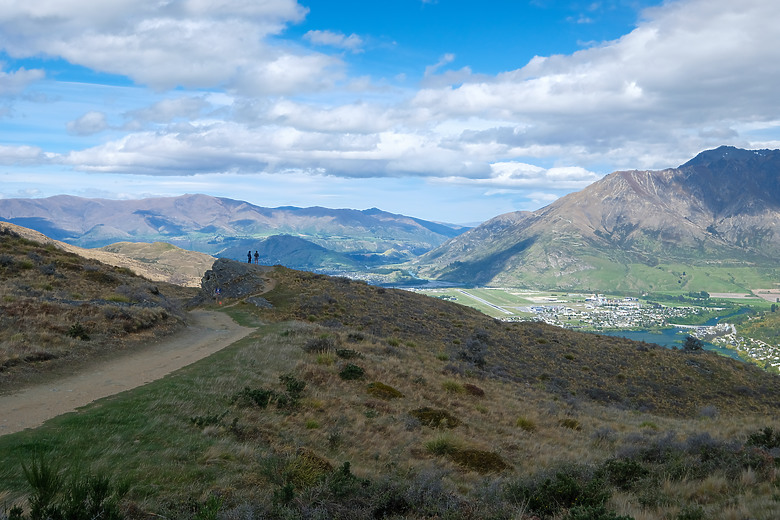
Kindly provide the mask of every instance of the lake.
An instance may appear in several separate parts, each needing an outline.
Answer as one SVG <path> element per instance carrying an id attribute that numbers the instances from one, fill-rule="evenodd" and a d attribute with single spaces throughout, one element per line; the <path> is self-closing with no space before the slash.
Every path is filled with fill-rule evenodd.
<path id="1" fill-rule="evenodd" d="M 597 332 L 600 334 L 619 337 L 656 344 L 668 348 L 676 347 L 681 348 L 687 335 L 687 329 L 675 328 L 663 329 L 658 332 L 653 332 L 646 330 L 623 330 L 603 331 Z M 735 350 L 728 349 L 705 342 L 703 342 L 704 349 L 716 352 L 721 355 L 733 358 L 742 361 Z"/>

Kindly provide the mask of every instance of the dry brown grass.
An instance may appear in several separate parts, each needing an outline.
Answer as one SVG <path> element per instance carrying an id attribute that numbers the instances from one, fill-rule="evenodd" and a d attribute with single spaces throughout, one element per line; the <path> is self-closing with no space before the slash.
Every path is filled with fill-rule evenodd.
<path id="1" fill-rule="evenodd" d="M 141 482 L 133 498 L 139 506 L 173 518 L 177 514 L 159 510 L 160 504 L 217 494 L 231 507 L 277 504 L 286 485 L 293 494 L 289 507 L 329 507 L 330 517 L 347 517 L 347 499 L 333 488 L 339 477 L 353 484 L 351 499 L 363 489 L 388 489 L 397 482 L 394 493 L 423 503 L 437 492 L 457 503 L 457 515 L 413 509 L 406 517 L 513 518 L 528 520 L 537 514 L 506 498 L 509 489 L 551 478 L 561 471 L 595 472 L 609 460 L 636 461 L 652 475 L 635 487 L 607 484 L 609 509 L 642 520 L 673 519 L 687 507 L 698 503 L 709 517 L 776 519 L 780 493 L 770 454 L 744 447 L 746 436 L 778 421 L 774 377 L 704 355 L 687 356 L 621 340 L 605 340 L 539 325 L 516 326 L 500 323 L 464 308 L 415 295 L 368 286 L 361 283 L 278 269 L 275 289 L 265 295 L 276 307 L 269 310 L 238 302 L 231 309 L 242 321 L 262 324 L 254 336 L 188 372 L 190 380 L 153 402 L 154 420 L 144 428 L 168 432 L 175 440 L 145 454 L 137 474 L 165 483 L 164 494 Z M 293 403 L 272 403 L 264 408 L 230 400 L 246 387 L 284 393 L 283 374 L 307 383 L 302 396 Z M 441 419 L 427 424 L 413 413 L 423 409 L 446 411 L 459 422 L 449 429 Z M 349 362 L 364 369 L 364 378 L 345 381 L 339 374 Z M 369 392 L 378 381 L 402 394 L 390 400 Z M 732 456 L 736 462 L 703 474 L 710 460 Z M 583 358 L 591 368 L 588 380 L 569 365 Z M 718 414 L 699 414 L 702 403 L 718 408 Z M 473 461 L 495 461 L 488 472 Z M 613 392 L 615 399 L 606 397 L 592 388 Z M 645 395 L 637 402 L 630 395 L 641 390 Z M 120 431 L 111 446 L 122 446 Z M 545 517 L 562 520 L 565 511 Z M 344 477 L 344 463 L 349 463 L 350 477 Z M 522 428 L 519 417 L 535 427 Z M 574 361 L 564 355 L 576 350 Z M 632 406 L 641 401 L 655 406 Z M 377 516 L 368 509 L 362 517 Z M 348 358 L 335 354 L 349 350 Z M 730 442 L 742 447 L 733 452 Z"/>
<path id="2" fill-rule="evenodd" d="M 112 267 L 65 252 L 51 245 L 43 245 L 23 239 L 4 228 L 0 228 L 0 390 L 56 368 L 66 369 L 76 363 L 82 363 L 98 355 L 125 348 L 171 332 L 183 325 L 183 315 L 180 305 L 181 299 L 193 296 L 192 290 L 150 282 L 134 275 L 126 269 Z"/>

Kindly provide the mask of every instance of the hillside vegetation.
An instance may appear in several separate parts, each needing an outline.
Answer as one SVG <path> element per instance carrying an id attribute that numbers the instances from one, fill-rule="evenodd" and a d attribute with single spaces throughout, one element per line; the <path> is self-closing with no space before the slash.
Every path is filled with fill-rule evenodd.
<path id="1" fill-rule="evenodd" d="M 136 276 L 127 268 L 114 267 L 64 251 L 51 244 L 44 244 L 23 238 L 12 227 L 0 226 L 0 392 L 15 388 L 28 379 L 43 375 L 54 369 L 67 371 L 77 364 L 99 355 L 109 355 L 113 351 L 128 348 L 160 335 L 165 335 L 183 326 L 184 320 L 179 301 L 193 293 L 181 287 L 150 281 Z"/>
<path id="2" fill-rule="evenodd" d="M 37 430 L 0 437 L 0 501 L 34 507 L 41 495 L 31 491 L 22 467 L 49 470 L 65 479 L 59 492 L 50 494 L 49 507 L 64 512 L 81 480 L 67 480 L 73 475 L 92 475 L 106 484 L 102 502 L 125 518 L 418 518 L 619 520 L 624 519 L 774 519 L 780 514 L 780 488 L 778 481 L 780 379 L 757 368 L 698 350 L 668 350 L 648 344 L 573 332 L 536 323 L 503 323 L 459 305 L 411 293 L 277 267 L 257 267 L 262 284 L 219 306 L 257 332 L 215 355 L 162 380 L 51 421 Z M 210 285 L 202 301 L 213 301 Z M 33 515 L 17 508 L 16 515 Z"/>
<path id="3" fill-rule="evenodd" d="M 144 243 L 128 242 L 118 242 L 103 247 L 99 250 L 124 256 L 164 273 L 164 277 L 155 278 L 177 285 L 192 287 L 199 287 L 202 276 L 212 265 L 215 258 L 209 255 L 195 251 L 189 251 L 165 242 Z M 133 271 L 137 274 L 145 275 L 144 270 Z"/>

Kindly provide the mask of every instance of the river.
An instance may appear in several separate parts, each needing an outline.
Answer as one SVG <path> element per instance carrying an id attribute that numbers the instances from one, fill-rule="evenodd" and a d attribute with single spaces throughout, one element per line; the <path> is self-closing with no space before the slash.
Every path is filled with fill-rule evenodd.
<path id="1" fill-rule="evenodd" d="M 662 329 L 658 332 L 646 330 L 623 330 L 601 331 L 597 333 L 606 335 L 622 337 L 638 341 L 642 341 L 657 344 L 667 348 L 681 348 L 688 333 L 687 329 L 674 327 L 676 328 Z M 742 361 L 736 351 L 711 344 L 703 341 L 704 349 L 712 351 L 724 356 L 733 358 Z M 725 320 L 731 317 L 749 312 L 748 308 L 742 308 L 737 311 L 727 315 L 715 317 L 705 322 L 703 325 L 708 326 L 713 326 L 718 324 L 720 320 Z"/>
<path id="2" fill-rule="evenodd" d="M 687 335 L 687 329 L 675 328 L 663 329 L 658 332 L 654 332 L 646 330 L 626 330 L 598 331 L 599 334 L 622 337 L 638 341 L 642 341 L 650 343 L 654 343 L 667 348 L 681 348 Z M 707 342 L 703 342 L 704 349 L 716 352 L 721 355 L 739 360 L 741 360 L 736 351 L 717 346 Z"/>

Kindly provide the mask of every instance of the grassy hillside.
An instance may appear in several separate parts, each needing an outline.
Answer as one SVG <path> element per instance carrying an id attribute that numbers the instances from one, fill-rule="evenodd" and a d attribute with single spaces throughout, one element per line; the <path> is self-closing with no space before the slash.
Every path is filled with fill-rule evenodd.
<path id="1" fill-rule="evenodd" d="M 178 301 L 193 292 L 184 288 L 139 278 L 128 269 L 114 267 L 61 250 L 51 244 L 45 245 L 23 238 L 10 228 L 0 226 L 0 393 L 15 388 L 29 379 L 44 376 L 51 370 L 68 371 L 74 364 L 146 341 L 153 337 L 166 334 L 183 326 L 183 317 Z"/>
<path id="2" fill-rule="evenodd" d="M 102 247 L 101 250 L 119 254 L 153 267 L 167 275 L 167 282 L 190 287 L 199 287 L 201 279 L 205 271 L 209 269 L 216 258 L 209 255 L 195 251 L 189 251 L 165 242 L 144 243 L 128 242 L 119 242 Z"/>
<path id="3" fill-rule="evenodd" d="M 775 518 L 780 514 L 780 487 L 777 480 L 779 379 L 756 368 L 699 351 L 673 351 L 620 339 L 581 334 L 534 323 L 505 324 L 456 304 L 398 290 L 384 289 L 349 280 L 277 268 L 263 273 L 272 289 L 262 295 L 273 307 L 226 300 L 222 306 L 243 324 L 256 327 L 256 333 L 211 357 L 152 384 L 98 402 L 74 414 L 62 416 L 33 431 L 0 437 L 0 503 L 25 502 L 29 489 L 21 467 L 59 468 L 62 475 L 103 475 L 110 486 L 127 491 L 117 503 L 125 518 L 375 518 L 616 519 Z"/>

